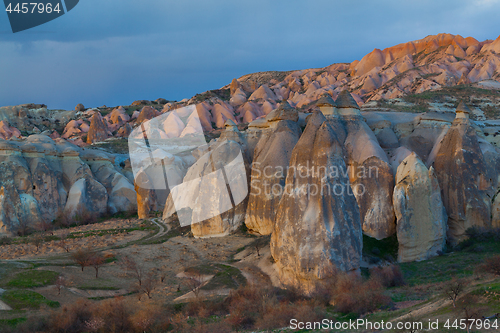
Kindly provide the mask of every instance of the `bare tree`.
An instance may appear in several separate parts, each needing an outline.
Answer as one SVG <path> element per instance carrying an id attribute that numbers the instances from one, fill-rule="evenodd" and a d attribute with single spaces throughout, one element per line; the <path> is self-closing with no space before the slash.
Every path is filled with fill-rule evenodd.
<path id="1" fill-rule="evenodd" d="M 444 285 L 443 290 L 444 294 L 448 297 L 447 298 L 451 300 L 455 309 L 456 305 L 456 301 L 461 293 L 463 292 L 465 285 L 465 281 L 466 280 L 453 278 L 453 279 Z"/>
<path id="2" fill-rule="evenodd" d="M 152 297 L 152 293 L 156 288 L 157 284 L 157 280 L 155 275 L 153 271 L 147 274 L 143 280 L 141 285 L 139 287 L 140 290 L 147 295 L 150 300 Z"/>
<path id="3" fill-rule="evenodd" d="M 78 250 L 72 253 L 71 256 L 72 258 L 75 262 L 77 264 L 81 267 L 83 273 L 85 267 L 90 265 L 90 261 L 92 254 L 93 253 L 89 250 L 78 249 Z"/>
<path id="4" fill-rule="evenodd" d="M 55 286 L 58 291 L 58 295 L 60 295 L 61 289 L 67 286 L 67 282 L 63 275 L 59 275 L 55 283 Z"/>
<path id="5" fill-rule="evenodd" d="M 44 242 L 44 237 L 41 233 L 37 233 L 32 236 L 31 235 L 30 241 L 35 247 L 36 245 L 36 252 L 40 251 L 39 250 L 40 245 Z"/>
<path id="6" fill-rule="evenodd" d="M 203 283 L 203 277 L 200 273 L 196 272 L 197 273 L 192 273 L 187 277 L 186 284 L 188 288 L 192 291 L 196 298 L 198 298 L 200 291 L 200 289 Z"/>
<path id="7" fill-rule="evenodd" d="M 144 275 L 144 268 L 141 264 L 137 263 L 134 259 L 128 256 L 125 256 L 121 258 L 120 264 L 127 272 L 127 273 L 135 278 L 140 286 L 142 286 L 142 282 Z"/>
<path id="8" fill-rule="evenodd" d="M 67 241 L 68 236 L 69 236 L 68 232 L 63 232 L 60 237 L 60 241 L 56 243 L 57 246 L 61 248 L 66 252 L 69 252 L 69 245 Z"/>
<path id="9" fill-rule="evenodd" d="M 93 253 L 90 257 L 89 264 L 95 269 L 96 273 L 96 278 L 98 278 L 98 275 L 100 267 L 105 264 L 105 260 L 103 256 L 99 253 Z"/>
<path id="10" fill-rule="evenodd" d="M 470 331 L 470 324 L 469 320 L 474 319 L 481 319 L 482 317 L 481 313 L 486 309 L 483 307 L 478 307 L 479 301 L 477 295 L 468 294 L 463 297 L 457 302 L 458 308 L 457 306 L 456 310 L 461 316 L 461 318 L 465 320 L 467 324 L 466 331 L 469 333 Z"/>
<path id="11" fill-rule="evenodd" d="M 50 222 L 43 220 L 35 224 L 35 229 L 39 231 L 40 232 L 44 233 L 52 229 L 52 225 Z M 53 232 L 50 233 L 53 235 Z"/>

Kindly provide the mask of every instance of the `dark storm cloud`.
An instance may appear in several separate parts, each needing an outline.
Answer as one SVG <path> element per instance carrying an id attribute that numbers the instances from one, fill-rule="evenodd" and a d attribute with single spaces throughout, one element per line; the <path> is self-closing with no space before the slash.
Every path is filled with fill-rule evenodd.
<path id="1" fill-rule="evenodd" d="M 296 69 L 325 66 L 335 62 L 350 62 L 373 50 L 443 32 L 472 36 L 480 40 L 497 37 L 500 32 L 497 16 L 500 9 L 500 2 L 496 0 L 462 1 L 328 1 L 242 1 L 94 0 L 82 0 L 74 10 L 58 19 L 28 31 L 12 34 L 5 13 L 0 13 L 0 106 L 31 102 L 46 103 L 52 108 L 70 108 L 81 102 L 88 106 L 129 104 L 136 99 L 181 99 L 209 89 L 218 88 L 230 82 L 232 78 L 256 71 Z"/>

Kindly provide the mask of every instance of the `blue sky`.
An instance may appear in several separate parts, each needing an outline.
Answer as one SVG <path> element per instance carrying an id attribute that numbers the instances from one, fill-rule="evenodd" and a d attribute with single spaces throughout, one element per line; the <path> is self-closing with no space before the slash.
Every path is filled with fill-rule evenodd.
<path id="1" fill-rule="evenodd" d="M 338 62 L 349 62 L 361 58 L 370 51 L 444 32 L 474 37 L 479 40 L 494 39 L 500 35 L 500 0 L 453 1 L 441 0 L 398 1 L 380 0 L 361 1 L 311 0 L 306 1 L 184 0 L 82 0 L 70 13 L 41 26 L 15 34 L 11 32 L 6 13 L 0 11 L 0 106 L 27 103 L 45 103 L 50 108 L 72 109 L 79 102 L 87 107 L 127 105 L 138 99 L 155 99 L 161 97 L 172 100 L 179 100 L 207 90 L 219 88 L 237 77 L 253 72 L 271 70 L 290 70 L 325 66 Z"/>

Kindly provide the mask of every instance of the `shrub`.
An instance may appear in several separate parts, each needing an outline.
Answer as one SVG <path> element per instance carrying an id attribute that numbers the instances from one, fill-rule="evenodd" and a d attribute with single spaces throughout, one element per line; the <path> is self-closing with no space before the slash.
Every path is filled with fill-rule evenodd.
<path id="1" fill-rule="evenodd" d="M 387 306 L 391 301 L 390 297 L 384 294 L 383 285 L 381 281 L 376 276 L 364 281 L 361 277 L 351 274 L 341 273 L 336 275 L 336 281 L 332 291 L 333 295 L 331 303 L 335 306 L 337 310 L 343 313 L 355 313 L 359 315 L 379 309 L 380 307 Z"/>
<path id="2" fill-rule="evenodd" d="M 6 236 L 2 236 L 1 238 L 0 236 L 0 246 L 5 245 L 10 245 L 12 243 L 12 239 Z"/>
<path id="3" fill-rule="evenodd" d="M 387 288 L 390 287 L 394 287 L 401 286 L 405 285 L 403 274 L 399 266 L 397 265 L 389 265 L 391 266 L 377 267 L 370 270 L 370 275 L 379 280 L 382 285 Z"/>
<path id="4" fill-rule="evenodd" d="M 479 266 L 479 271 L 480 271 L 493 274 L 497 276 L 500 276 L 500 256 L 492 256 L 494 257 L 486 258 L 483 264 Z"/>

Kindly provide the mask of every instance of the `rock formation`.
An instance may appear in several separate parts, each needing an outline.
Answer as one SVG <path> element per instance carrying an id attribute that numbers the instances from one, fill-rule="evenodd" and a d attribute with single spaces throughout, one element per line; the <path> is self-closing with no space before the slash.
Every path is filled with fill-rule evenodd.
<path id="1" fill-rule="evenodd" d="M 286 108 L 281 107 L 270 113 L 266 118 L 270 122 L 275 123 L 270 131 L 265 132 L 260 139 L 255 149 L 251 173 L 250 189 L 249 200 L 246 215 L 245 223 L 250 232 L 265 235 L 271 234 L 273 230 L 276 211 L 284 190 L 286 176 L 292 151 L 300 137 L 301 131 L 296 122 L 298 119 L 298 114 L 296 109 Z"/>
<path id="2" fill-rule="evenodd" d="M 336 102 L 339 109 L 339 114 L 343 115 L 344 124 L 347 131 L 347 136 L 344 143 L 348 158 L 349 176 L 354 194 L 358 203 L 364 234 L 377 239 L 382 239 L 390 236 L 396 232 L 394 209 L 393 211 L 392 195 L 394 187 L 394 176 L 386 154 L 380 146 L 375 136 L 362 117 L 359 116 L 359 108 L 348 92 L 340 94 Z"/>
<path id="3" fill-rule="evenodd" d="M 433 168 L 429 170 L 416 154 L 412 153 L 399 165 L 396 177 L 396 184 L 393 198 L 395 211 L 397 219 L 397 234 L 399 246 L 398 262 L 422 261 L 437 255 L 443 250 L 446 242 L 447 220 L 446 212 L 441 199 L 441 192 Z"/>
<path id="4" fill-rule="evenodd" d="M 162 218 L 167 219 L 176 210 L 182 226 L 191 225 L 191 230 L 194 236 L 199 238 L 224 236 L 238 229 L 244 220 L 247 203 L 249 176 L 249 163 L 242 151 L 242 147 L 236 141 L 221 139 L 209 145 L 208 149 L 200 151 L 197 160 L 187 171 L 182 183 L 172 188 Z"/>
<path id="5" fill-rule="evenodd" d="M 332 276 L 337 269 L 348 271 L 359 269 L 362 250 L 362 232 L 358 206 L 354 197 L 346 193 L 350 187 L 349 179 L 345 175 L 346 165 L 343 158 L 343 150 L 330 126 L 321 113 L 317 112 L 310 118 L 306 129 L 293 150 L 284 193 L 279 205 L 275 226 L 271 240 L 271 252 L 276 264 L 282 285 L 298 288 L 307 294 L 314 292 L 319 282 Z"/>
<path id="6" fill-rule="evenodd" d="M 459 115 L 468 113 L 462 104 L 457 113 L 457 117 L 439 145 L 440 147 L 433 163 L 442 193 L 442 199 L 448 215 L 448 239 L 454 244 L 464 239 L 466 229 L 475 226 L 487 228 L 491 227 L 491 200 L 492 196 L 487 194 L 494 192 L 492 180 L 487 177 L 488 171 L 478 140 L 477 133 L 467 116 Z"/>
<path id="7" fill-rule="evenodd" d="M 156 192 L 153 186 L 146 186 L 146 184 L 152 184 L 152 180 L 148 176 L 146 173 L 142 172 L 136 176 L 135 181 L 134 187 L 137 194 L 137 201 L 138 217 L 141 219 L 148 219 L 150 212 L 157 210 L 157 201 Z"/>
<path id="8" fill-rule="evenodd" d="M 17 142 L 0 140 L 0 185 L 3 189 L 4 196 L 0 201 L 0 232 L 9 235 L 26 232 L 35 228 L 41 222 L 51 222 L 64 213 L 69 218 L 75 218 L 76 223 L 86 216 L 96 216 L 107 212 L 109 204 L 116 206 L 116 212 L 131 209 L 125 205 L 116 205 L 128 199 L 133 195 L 130 191 L 124 192 L 124 187 L 130 190 L 131 184 L 126 177 L 116 177 L 115 184 L 111 181 L 110 201 L 105 187 L 96 178 L 89 165 L 98 162 L 88 158 L 88 164 L 81 159 L 92 156 L 91 151 L 82 149 L 62 139 L 54 140 L 45 135 L 32 135 L 25 139 Z M 113 168 L 112 164 L 108 161 L 108 167 Z M 99 178 L 102 171 L 97 170 Z M 116 173 L 121 173 L 116 169 Z"/>
<path id="9" fill-rule="evenodd" d="M 89 144 L 106 140 L 108 137 L 108 128 L 107 124 L 100 113 L 101 112 L 96 112 L 91 119 L 90 128 L 87 135 L 87 143 Z"/>

